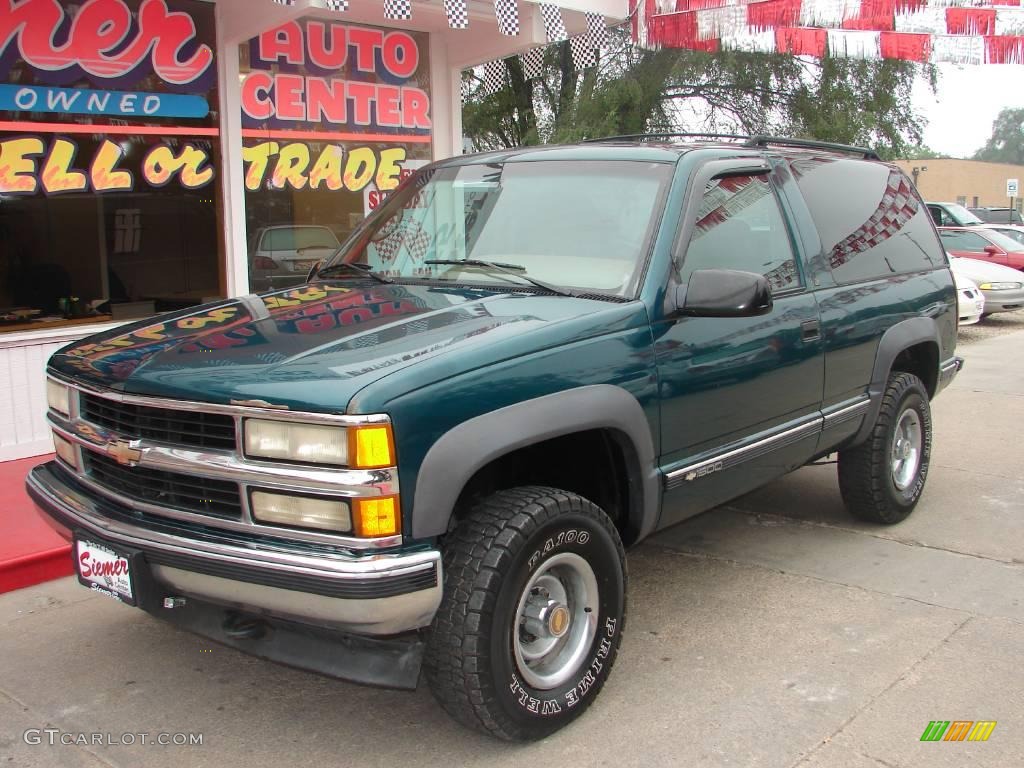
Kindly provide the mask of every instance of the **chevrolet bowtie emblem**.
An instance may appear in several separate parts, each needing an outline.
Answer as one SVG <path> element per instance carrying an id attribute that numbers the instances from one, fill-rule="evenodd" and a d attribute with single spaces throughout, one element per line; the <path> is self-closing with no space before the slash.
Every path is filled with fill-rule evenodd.
<path id="1" fill-rule="evenodd" d="M 115 460 L 118 464 L 129 467 L 136 466 L 142 458 L 142 451 L 138 446 L 140 441 L 134 440 L 120 440 L 107 444 L 106 449 L 107 455 Z"/>

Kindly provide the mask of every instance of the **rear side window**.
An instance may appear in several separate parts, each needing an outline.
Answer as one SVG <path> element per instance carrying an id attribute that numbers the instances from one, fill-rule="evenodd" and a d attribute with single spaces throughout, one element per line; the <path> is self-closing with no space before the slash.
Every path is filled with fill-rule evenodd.
<path id="1" fill-rule="evenodd" d="M 940 237 L 945 248 L 951 251 L 960 251 L 981 253 L 989 243 L 986 239 L 975 233 L 964 231 L 941 231 Z"/>
<path id="2" fill-rule="evenodd" d="M 899 170 L 879 163 L 836 157 L 801 157 L 790 159 L 790 165 L 819 233 L 826 258 L 838 283 L 853 283 L 904 273 L 930 269 L 944 264 L 943 248 L 936 239 L 929 212 L 913 190 L 911 183 Z"/>

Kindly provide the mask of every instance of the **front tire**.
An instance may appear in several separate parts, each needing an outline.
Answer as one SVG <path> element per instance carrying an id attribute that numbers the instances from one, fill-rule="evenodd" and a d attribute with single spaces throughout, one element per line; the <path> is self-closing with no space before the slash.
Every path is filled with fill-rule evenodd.
<path id="1" fill-rule="evenodd" d="M 913 511 L 923 491 L 930 463 L 932 436 L 932 423 L 927 389 L 916 375 L 896 371 L 890 376 L 875 425 L 868 439 L 856 447 L 840 451 L 838 457 L 838 476 L 841 495 L 849 511 L 855 516 L 865 521 L 884 524 L 893 524 L 903 521 Z"/>
<path id="2" fill-rule="evenodd" d="M 462 724 L 508 741 L 539 740 L 570 723 L 594 701 L 613 665 L 621 639 L 625 614 L 626 569 L 623 547 L 611 520 L 600 508 L 577 494 L 544 487 L 524 487 L 497 492 L 475 507 L 449 537 L 444 549 L 445 584 L 443 601 L 433 624 L 423 668 L 432 691 L 445 710 Z"/>

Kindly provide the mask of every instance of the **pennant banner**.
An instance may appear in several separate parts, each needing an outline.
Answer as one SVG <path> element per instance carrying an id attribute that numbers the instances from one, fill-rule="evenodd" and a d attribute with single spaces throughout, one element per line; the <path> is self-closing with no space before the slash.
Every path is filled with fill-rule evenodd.
<path id="1" fill-rule="evenodd" d="M 596 50 L 605 48 L 608 44 L 609 34 L 604 17 L 600 14 L 587 12 L 586 16 L 591 47 Z"/>
<path id="2" fill-rule="evenodd" d="M 444 0 L 444 5 L 450 29 L 467 29 L 469 25 L 468 4 L 468 0 Z"/>
<path id="3" fill-rule="evenodd" d="M 498 24 L 499 30 L 504 36 L 518 36 L 520 27 L 519 16 L 517 0 L 495 0 L 495 13 Z"/>
<path id="4" fill-rule="evenodd" d="M 411 0 L 384 0 L 384 12 L 385 18 L 396 20 L 406 20 L 411 19 L 412 13 L 411 4 Z"/>
<path id="5" fill-rule="evenodd" d="M 562 16 L 561 9 L 556 5 L 541 3 L 540 7 L 542 18 L 546 33 L 548 42 L 558 42 L 566 40 L 568 36 Z"/>
<path id="6" fill-rule="evenodd" d="M 1024 11 L 1019 0 L 1003 0 L 997 5 L 980 0 L 632 0 L 634 42 L 648 48 L 685 48 L 708 51 L 724 49 L 869 59 L 901 59 L 921 62 L 990 63 L 1022 63 L 1024 54 Z"/>
<path id="7" fill-rule="evenodd" d="M 523 71 L 525 79 L 530 80 L 540 77 L 543 73 L 543 67 L 545 52 L 545 47 L 539 47 L 530 50 L 520 55 L 520 61 Z"/>

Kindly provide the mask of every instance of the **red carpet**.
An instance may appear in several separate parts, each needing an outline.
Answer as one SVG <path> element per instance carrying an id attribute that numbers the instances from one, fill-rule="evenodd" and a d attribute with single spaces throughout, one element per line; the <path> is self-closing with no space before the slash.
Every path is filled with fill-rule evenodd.
<path id="1" fill-rule="evenodd" d="M 72 561 L 69 545 L 42 520 L 24 489 L 25 476 L 34 465 L 50 460 L 52 455 L 0 463 L 0 594 L 72 574 Z"/>

